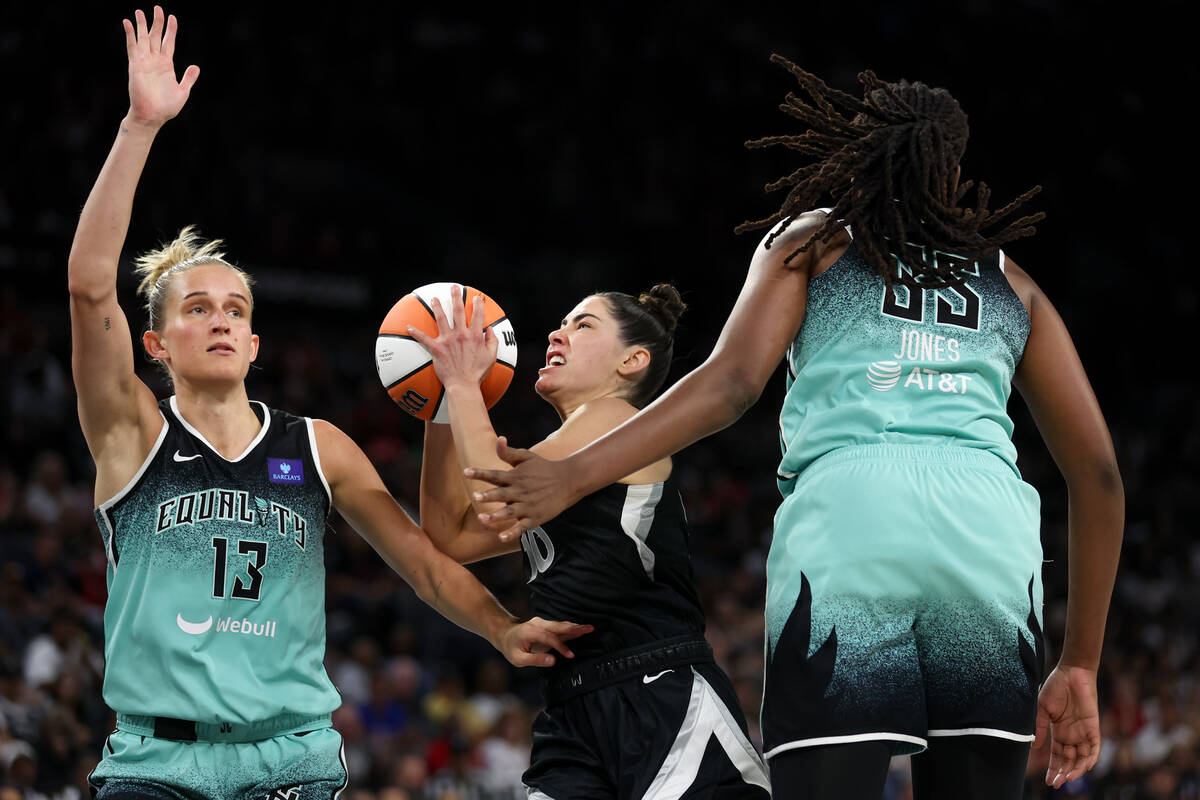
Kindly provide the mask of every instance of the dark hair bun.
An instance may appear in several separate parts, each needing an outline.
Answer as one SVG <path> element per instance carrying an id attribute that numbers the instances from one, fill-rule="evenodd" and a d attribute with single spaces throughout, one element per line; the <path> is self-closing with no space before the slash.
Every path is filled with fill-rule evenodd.
<path id="1" fill-rule="evenodd" d="M 679 318 L 687 307 L 676 288 L 670 284 L 663 283 L 655 285 L 647 291 L 640 294 L 637 301 L 646 311 L 660 320 L 668 333 L 673 334 L 677 326 Z"/>

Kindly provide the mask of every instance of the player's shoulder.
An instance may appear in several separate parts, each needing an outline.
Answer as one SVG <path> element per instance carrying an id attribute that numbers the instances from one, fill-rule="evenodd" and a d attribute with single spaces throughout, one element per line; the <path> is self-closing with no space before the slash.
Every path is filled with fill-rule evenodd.
<path id="1" fill-rule="evenodd" d="M 832 208 L 817 208 L 802 213 L 790 219 L 782 221 L 774 227 L 765 241 L 771 241 L 771 248 L 789 256 L 788 266 L 792 268 L 805 266 L 816 275 L 822 272 L 847 248 L 852 238 L 844 224 L 837 223 L 826 234 L 813 239 L 824 229 L 828 229 L 831 218 Z M 791 255 L 796 249 L 808 245 L 803 263 L 798 263 Z"/>
<path id="2" fill-rule="evenodd" d="M 999 263 L 1004 276 L 1012 290 L 1020 300 L 1027 312 L 1031 312 L 1036 297 L 1040 294 L 1040 290 L 1031 276 L 1010 257 L 1005 253 L 1001 252 L 999 256 Z"/>
<path id="3" fill-rule="evenodd" d="M 615 397 L 602 397 L 587 401 L 570 413 L 557 430 L 532 448 L 538 454 L 551 459 L 561 459 L 582 448 L 604 435 L 634 415 L 638 410 L 626 401 Z"/>

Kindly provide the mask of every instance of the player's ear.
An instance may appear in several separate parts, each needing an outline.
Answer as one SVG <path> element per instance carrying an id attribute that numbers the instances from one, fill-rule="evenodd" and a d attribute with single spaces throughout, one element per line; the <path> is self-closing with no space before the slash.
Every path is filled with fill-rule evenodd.
<path id="1" fill-rule="evenodd" d="M 649 366 L 650 360 L 650 355 L 647 349 L 643 347 L 633 347 L 628 350 L 624 359 L 618 368 L 618 373 L 624 377 L 630 377 Z"/>
<path id="2" fill-rule="evenodd" d="M 168 352 L 160 334 L 153 330 L 148 330 L 143 333 L 142 341 L 144 349 L 150 357 L 156 360 L 163 360 L 168 356 Z"/>
<path id="3" fill-rule="evenodd" d="M 257 334 L 252 334 L 250 342 L 251 346 L 250 355 L 250 362 L 255 362 L 259 350 L 260 338 Z"/>

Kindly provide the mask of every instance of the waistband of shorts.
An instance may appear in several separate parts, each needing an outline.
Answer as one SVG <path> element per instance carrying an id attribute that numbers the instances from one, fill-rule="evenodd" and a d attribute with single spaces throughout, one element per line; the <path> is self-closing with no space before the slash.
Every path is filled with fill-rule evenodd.
<path id="1" fill-rule="evenodd" d="M 820 456 L 805 468 L 805 472 L 817 467 L 822 468 L 842 463 L 860 461 L 911 462 L 927 464 L 941 464 L 976 468 L 1009 476 L 1014 476 L 1014 469 L 1010 464 L 994 452 L 980 448 L 958 445 L 871 444 L 839 447 Z"/>
<path id="2" fill-rule="evenodd" d="M 559 703 L 576 696 L 654 671 L 713 661 L 712 648 L 702 636 L 689 635 L 659 640 L 648 645 L 631 648 L 577 663 L 570 662 L 542 681 L 546 704 Z"/>
<path id="3" fill-rule="evenodd" d="M 331 727 L 331 715 L 289 714 L 253 723 L 201 722 L 164 717 L 123 714 L 116 714 L 117 729 L 126 732 L 168 740 L 237 743 L 251 742 L 286 735 L 312 731 Z"/>

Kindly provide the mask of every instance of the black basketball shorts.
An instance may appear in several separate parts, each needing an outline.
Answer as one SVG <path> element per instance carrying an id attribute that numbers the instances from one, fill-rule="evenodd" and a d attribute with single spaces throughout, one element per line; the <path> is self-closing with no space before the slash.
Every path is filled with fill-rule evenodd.
<path id="1" fill-rule="evenodd" d="M 604 800 L 642 798 L 649 800 L 716 798 L 769 799 L 769 781 L 762 758 L 748 739 L 744 717 L 728 677 L 711 660 L 640 673 L 546 706 L 534 722 L 531 765 L 523 777 L 530 800 Z"/>

